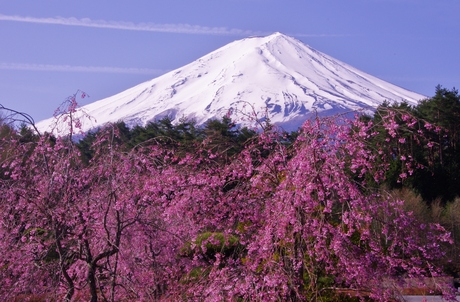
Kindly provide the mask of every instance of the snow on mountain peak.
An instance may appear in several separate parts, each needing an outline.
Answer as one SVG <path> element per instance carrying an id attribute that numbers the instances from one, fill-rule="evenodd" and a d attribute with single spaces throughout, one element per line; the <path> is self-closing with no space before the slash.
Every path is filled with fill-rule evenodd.
<path id="1" fill-rule="evenodd" d="M 176 121 L 182 117 L 193 118 L 201 125 L 210 119 L 223 117 L 230 111 L 234 113 L 233 118 L 242 124 L 249 124 L 241 118 L 253 110 L 267 114 L 272 122 L 291 130 L 295 129 L 316 112 L 327 115 L 354 110 L 373 110 L 384 101 L 395 102 L 405 101 L 414 105 L 425 96 L 404 89 L 367 74 L 316 50 L 289 36 L 277 32 L 271 35 L 263 37 L 252 37 L 232 42 L 204 56 L 189 64 L 112 96 L 87 105 L 80 109 L 96 119 L 96 122 L 84 121 L 83 131 L 100 126 L 108 122 L 124 121 L 131 126 L 138 124 L 142 125 L 167 116 Z M 48 119 L 36 124 L 41 131 L 49 131 L 53 119 Z"/>

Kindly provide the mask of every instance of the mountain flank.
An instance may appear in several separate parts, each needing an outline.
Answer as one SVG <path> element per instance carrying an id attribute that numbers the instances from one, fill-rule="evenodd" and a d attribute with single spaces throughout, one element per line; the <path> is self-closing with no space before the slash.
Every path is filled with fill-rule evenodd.
<path id="1" fill-rule="evenodd" d="M 83 122 L 83 131 L 102 126 L 109 122 L 124 121 L 128 126 L 141 125 L 166 117 L 176 121 L 182 118 L 195 119 L 198 125 L 203 124 L 210 119 L 219 118 L 229 115 L 239 124 L 249 126 L 254 124 L 253 113 L 257 112 L 257 118 L 266 118 L 287 130 L 295 130 L 308 118 L 316 114 L 327 115 L 360 110 L 371 112 L 385 100 L 391 103 L 405 101 L 415 106 L 424 96 L 397 86 L 370 75 L 314 49 L 298 40 L 280 33 L 275 33 L 264 37 L 252 37 L 232 42 L 182 67 L 146 82 L 140 84 L 115 95 L 79 108 L 94 119 Z M 50 131 L 54 119 L 47 119 L 37 124 L 38 128 L 43 131 Z"/>

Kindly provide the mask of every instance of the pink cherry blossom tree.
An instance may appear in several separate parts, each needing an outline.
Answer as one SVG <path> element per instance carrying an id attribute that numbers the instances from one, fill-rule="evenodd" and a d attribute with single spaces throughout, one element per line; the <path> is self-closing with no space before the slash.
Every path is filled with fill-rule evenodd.
<path id="1" fill-rule="evenodd" d="M 245 300 L 266 301 L 284 300 L 314 301 L 339 294 L 345 288 L 384 302 L 398 293 L 396 287 L 390 285 L 408 278 L 437 276 L 440 272 L 434 263 L 443 254 L 441 243 L 450 241 L 449 235 L 440 225 L 421 225 L 403 210 L 403 201 L 392 199 L 368 182 L 381 183 L 392 158 L 385 155 L 388 150 L 373 150 L 368 142 L 376 133 L 373 125 L 359 120 L 343 120 L 339 117 L 310 120 L 305 123 L 295 144 L 286 143 L 281 134 L 270 128 L 248 143 L 243 151 L 229 159 L 222 149 L 208 147 L 213 144 L 207 140 L 188 152 L 176 152 L 175 148 L 155 141 L 129 149 L 117 142 L 117 129 L 109 125 L 99 132 L 92 146 L 94 155 L 88 163 L 84 162 L 71 139 L 80 122 L 75 113 L 75 99 L 71 99 L 70 106 L 64 113 L 70 116 L 69 136 L 55 138 L 44 134 L 38 141 L 22 142 L 14 134 L 3 138 L 0 147 L 3 174 L 0 178 L 0 251 L 0 295 L 9 299 L 42 295 L 43 299 L 106 301 L 132 300 L 199 301 Z M 384 122 L 391 139 L 399 139 L 390 114 Z"/>

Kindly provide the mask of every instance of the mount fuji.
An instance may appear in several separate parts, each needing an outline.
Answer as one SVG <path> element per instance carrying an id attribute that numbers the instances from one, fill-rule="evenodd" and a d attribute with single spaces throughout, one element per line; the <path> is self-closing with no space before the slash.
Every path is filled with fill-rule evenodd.
<path id="1" fill-rule="evenodd" d="M 386 100 L 391 103 L 405 101 L 414 106 L 425 96 L 409 91 L 370 75 L 314 49 L 291 37 L 278 33 L 263 37 L 251 37 L 233 42 L 208 54 L 189 64 L 112 96 L 81 107 L 78 113 L 84 112 L 94 118 L 83 123 L 82 131 L 98 127 L 110 122 L 124 121 L 128 126 L 143 125 L 167 116 L 175 122 L 184 117 L 194 119 L 198 125 L 203 124 L 209 119 L 220 118 L 229 114 L 236 123 L 251 126 L 251 119 L 244 119 L 255 112 L 259 118 L 264 117 L 287 130 L 295 130 L 307 119 L 315 114 L 326 115 L 361 110 L 370 113 Z M 51 131 L 52 118 L 37 123 L 37 128 L 41 131 Z"/>

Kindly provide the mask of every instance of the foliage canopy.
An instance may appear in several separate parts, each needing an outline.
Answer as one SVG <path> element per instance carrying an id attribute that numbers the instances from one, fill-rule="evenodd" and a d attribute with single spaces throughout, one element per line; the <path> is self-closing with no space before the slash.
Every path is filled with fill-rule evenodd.
<path id="1" fill-rule="evenodd" d="M 73 117 L 75 97 L 66 113 L 71 124 L 69 137 L 52 138 L 48 134 L 25 142 L 13 128 L 1 138 L 0 217 L 0 264 L 1 296 L 11 300 L 26 296 L 40 295 L 49 300 L 83 300 L 98 301 L 141 300 L 194 301 L 209 300 L 304 301 L 338 299 L 342 289 L 351 289 L 377 300 L 386 301 L 399 293 L 394 285 L 408 277 L 436 276 L 441 272 L 435 263 L 443 255 L 442 244 L 451 242 L 449 235 L 440 224 L 421 224 L 404 210 L 402 201 L 381 193 L 373 184 L 383 183 L 395 157 L 394 142 L 401 144 L 397 157 L 412 156 L 404 144 L 407 134 L 423 140 L 425 136 L 412 125 L 415 115 L 402 116 L 408 132 L 400 132 L 398 111 L 389 111 L 378 121 L 348 120 L 336 121 L 340 117 L 316 119 L 306 122 L 291 142 L 286 135 L 270 129 L 256 135 L 252 131 L 233 129 L 229 120 L 209 122 L 202 134 L 192 123 L 174 127 L 166 120 L 141 128 L 127 129 L 122 124 L 110 125 L 74 144 L 71 139 L 80 122 Z M 403 169 L 410 174 L 418 164 L 409 159 Z"/>

